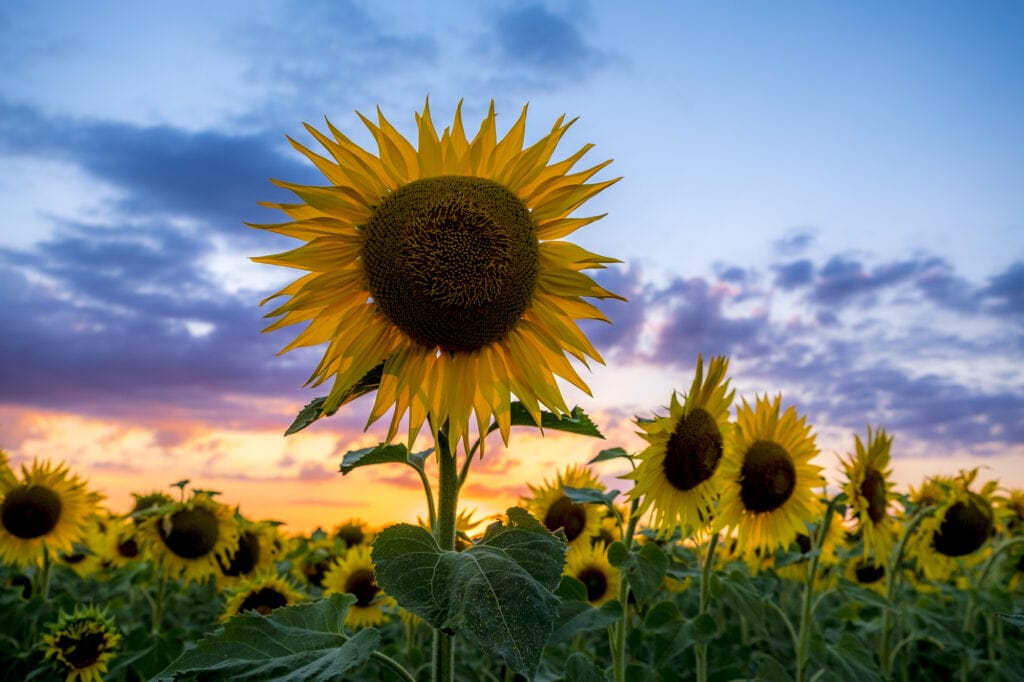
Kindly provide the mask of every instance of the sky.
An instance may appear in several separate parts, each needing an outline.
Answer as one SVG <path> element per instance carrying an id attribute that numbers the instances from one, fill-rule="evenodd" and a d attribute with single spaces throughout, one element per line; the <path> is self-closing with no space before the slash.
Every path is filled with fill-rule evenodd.
<path id="1" fill-rule="evenodd" d="M 472 471 L 461 502 L 482 516 L 502 510 L 562 469 L 610 447 L 643 448 L 633 418 L 664 415 L 672 392 L 689 388 L 697 356 L 727 355 L 738 400 L 778 393 L 813 425 L 826 474 L 837 485 L 836 461 L 871 424 L 893 434 L 893 477 L 902 491 L 928 475 L 981 466 L 980 479 L 1024 488 L 1024 123 L 1024 5 L 1012 2 L 885 3 L 507 2 L 339 2 L 7 3 L 0 9 L 0 284 L 5 322 L 0 338 L 0 445 L 17 465 L 39 458 L 65 462 L 119 513 L 131 507 L 131 493 L 161 490 L 182 479 L 215 491 L 251 518 L 276 518 L 298 533 L 359 517 L 374 525 L 426 517 L 417 476 L 397 463 L 339 474 L 343 453 L 377 444 L 383 432 L 365 425 L 371 402 L 364 398 L 295 436 L 282 436 L 300 407 L 325 391 L 303 388 L 320 351 L 276 353 L 294 337 L 287 332 L 265 334 L 259 301 L 293 279 L 293 273 L 248 260 L 297 245 L 243 225 L 283 219 L 257 202 L 290 199 L 268 179 L 327 184 L 285 137 L 316 147 L 302 123 L 324 128 L 325 117 L 364 147 L 375 149 L 355 112 L 382 112 L 408 137 L 427 96 L 438 129 L 449 124 L 460 99 L 467 128 L 473 130 L 493 99 L 503 133 L 528 102 L 527 142 L 544 135 L 558 116 L 578 117 L 555 157 L 593 142 L 589 163 L 615 159 L 597 179 L 624 178 L 583 207 L 608 216 L 572 235 L 571 242 L 624 261 L 598 274 L 600 284 L 630 299 L 601 305 L 614 324 L 587 323 L 585 329 L 607 363 L 583 371 L 593 395 L 565 389 L 603 431 L 604 441 L 516 428 L 507 449 L 496 439 Z M 596 467 L 609 488 L 627 489 L 620 460 Z"/>

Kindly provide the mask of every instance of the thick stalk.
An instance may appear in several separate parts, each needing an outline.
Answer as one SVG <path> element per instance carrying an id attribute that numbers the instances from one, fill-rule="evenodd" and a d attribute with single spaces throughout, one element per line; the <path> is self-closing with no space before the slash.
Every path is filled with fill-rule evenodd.
<path id="1" fill-rule="evenodd" d="M 459 485 L 459 473 L 455 455 L 450 446 L 445 427 L 438 432 L 437 451 L 439 467 L 439 491 L 437 515 L 437 522 L 434 528 L 435 539 L 441 551 L 455 551 L 455 527 L 457 512 Z M 435 629 L 433 635 L 433 682 L 452 682 L 454 678 L 454 636 Z"/>
<path id="2" fill-rule="evenodd" d="M 702 569 L 700 589 L 700 597 L 698 618 L 707 613 L 711 595 L 710 586 L 711 569 L 713 564 L 719 536 L 717 532 L 712 534 L 707 550 Z M 697 641 L 695 645 L 695 651 L 696 677 L 699 682 L 707 682 L 707 642 Z"/>

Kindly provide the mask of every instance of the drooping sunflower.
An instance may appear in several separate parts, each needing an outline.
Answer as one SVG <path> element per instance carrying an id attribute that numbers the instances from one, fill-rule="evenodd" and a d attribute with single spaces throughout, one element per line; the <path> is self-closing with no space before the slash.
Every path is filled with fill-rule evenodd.
<path id="1" fill-rule="evenodd" d="M 141 526 L 149 545 L 154 561 L 172 576 L 180 577 L 186 582 L 201 582 L 220 573 L 218 561 L 229 562 L 232 554 L 238 547 L 239 530 L 232 509 L 215 501 L 206 493 L 195 493 L 186 501 L 174 504 L 161 513 L 149 517 Z"/>
<path id="2" fill-rule="evenodd" d="M 892 548 L 894 531 L 892 518 L 889 513 L 889 506 L 892 496 L 893 485 L 891 480 L 892 472 L 889 466 L 892 437 L 887 435 L 884 429 L 873 431 L 869 425 L 866 444 L 855 434 L 855 454 L 848 454 L 846 459 L 839 458 L 848 481 L 842 486 L 857 523 L 856 531 L 862 538 L 865 556 L 872 555 L 884 563 Z"/>
<path id="3" fill-rule="evenodd" d="M 23 464 L 21 479 L 14 475 L 0 475 L 0 561 L 24 567 L 37 564 L 47 551 L 52 555 L 58 552 L 72 553 L 74 543 L 82 541 L 88 521 L 102 497 L 98 494 L 87 490 L 85 484 L 63 464 L 55 466 L 35 460 L 30 469 Z"/>
<path id="4" fill-rule="evenodd" d="M 574 544 L 567 553 L 564 574 L 580 580 L 585 586 L 587 591 L 587 601 L 593 606 L 599 606 L 618 596 L 620 571 L 608 562 L 606 547 L 602 543 Z"/>
<path id="5" fill-rule="evenodd" d="M 511 393 L 518 397 L 539 424 L 540 405 L 557 414 L 568 412 L 555 377 L 589 391 L 564 354 L 603 361 L 574 320 L 607 318 L 583 298 L 617 298 L 581 272 L 618 261 L 589 252 L 561 239 L 603 216 L 569 217 L 579 206 L 619 179 L 588 183 L 610 160 L 580 171 L 570 172 L 592 144 L 559 162 L 549 163 L 559 141 L 573 122 L 558 118 L 549 134 L 524 149 L 526 108 L 504 137 L 498 141 L 493 103 L 472 141 L 465 135 L 459 103 L 452 126 L 437 135 L 427 103 L 416 119 L 419 145 L 414 147 L 379 112 L 376 124 L 359 114 L 378 146 L 378 153 L 367 152 L 327 122 L 332 138 L 307 125 L 308 132 L 331 154 L 331 160 L 291 141 L 329 179 L 330 187 L 309 186 L 273 181 L 298 195 L 301 204 L 263 204 L 284 211 L 291 222 L 253 226 L 308 242 L 288 252 L 253 259 L 308 272 L 273 296 L 289 297 L 267 317 L 280 317 L 267 331 L 302 322 L 309 325 L 283 350 L 329 344 L 308 383 L 315 385 L 334 379 L 322 409 L 329 415 L 358 381 L 380 365 L 382 373 L 368 424 L 394 409 L 387 439 L 391 440 L 407 412 L 410 445 L 428 417 L 434 432 L 446 424 L 451 442 L 468 441 L 470 416 L 475 413 L 480 436 L 495 419 L 506 444 L 509 436 Z"/>
<path id="6" fill-rule="evenodd" d="M 885 565 L 873 557 L 858 554 L 850 557 L 844 564 L 844 577 L 849 581 L 862 587 L 883 595 L 887 593 L 887 579 Z"/>
<path id="7" fill-rule="evenodd" d="M 137 524 L 141 524 L 150 516 L 158 513 L 169 506 L 174 504 L 174 500 L 170 496 L 158 491 L 154 491 L 146 493 L 132 493 L 135 500 L 132 511 L 128 515 Z"/>
<path id="8" fill-rule="evenodd" d="M 238 518 L 239 527 L 237 548 L 228 554 L 226 558 L 216 558 L 220 571 L 218 579 L 220 585 L 230 585 L 242 579 L 274 570 L 277 553 L 275 548 L 276 524 L 267 521 L 254 522 Z"/>
<path id="9" fill-rule="evenodd" d="M 822 510 L 816 489 L 824 485 L 820 467 L 810 463 L 818 452 L 811 428 L 792 406 L 780 415 L 781 395 L 772 400 L 765 396 L 756 399 L 756 407 L 752 407 L 744 400 L 737 413 L 736 427 L 721 463 L 723 486 L 714 524 L 715 532 L 727 528 L 736 530 L 739 551 L 770 553 L 793 542 L 799 533 L 805 533 L 807 524 L 819 521 Z"/>
<path id="10" fill-rule="evenodd" d="M 57 622 L 50 625 L 48 633 L 43 635 L 41 644 L 44 650 L 44 658 L 50 660 L 65 677 L 65 682 L 102 682 L 109 661 L 113 658 L 121 636 L 118 632 L 113 620 L 107 613 L 92 606 L 87 607 L 77 606 L 72 615 L 62 611 Z"/>
<path id="11" fill-rule="evenodd" d="M 542 486 L 527 485 L 533 494 L 533 498 L 524 498 L 523 503 L 527 510 L 551 532 L 562 529 L 570 546 L 577 545 L 588 546 L 593 538 L 600 536 L 602 526 L 603 506 L 596 504 L 582 504 L 574 502 L 563 492 L 563 486 L 578 488 L 594 488 L 604 491 L 605 486 L 589 468 L 583 465 L 571 465 L 557 475 L 556 480 L 551 484 L 546 478 Z"/>
<path id="12" fill-rule="evenodd" d="M 269 615 L 274 609 L 305 601 L 309 598 L 284 578 L 274 573 L 263 573 L 246 577 L 229 590 L 224 610 L 220 619 L 223 623 L 233 616 L 248 611 L 255 611 L 263 615 Z"/>
<path id="13" fill-rule="evenodd" d="M 359 545 L 348 550 L 344 556 L 333 564 L 324 577 L 323 584 L 326 596 L 332 593 L 345 593 L 355 595 L 356 601 L 349 609 L 345 618 L 345 626 L 354 629 L 379 625 L 388 620 L 388 610 L 398 606 L 393 598 L 385 594 L 375 582 L 375 573 L 369 546 Z"/>
<path id="14" fill-rule="evenodd" d="M 928 580 L 940 582 L 950 579 L 962 562 L 969 565 L 983 559 L 979 551 L 992 536 L 995 530 L 995 517 L 991 498 L 998 484 L 994 481 L 987 482 L 977 493 L 969 489 L 977 475 L 978 469 L 968 471 L 962 471 L 947 488 L 945 498 L 939 505 L 935 512 L 923 520 L 908 541 L 907 555 L 915 558 L 918 568 Z"/>
<path id="15" fill-rule="evenodd" d="M 724 445 L 731 429 L 729 414 L 734 392 L 729 390 L 729 380 L 725 378 L 729 360 L 723 357 L 715 357 L 709 362 L 707 376 L 703 375 L 703 360 L 699 355 L 694 380 L 682 404 L 674 392 L 671 398 L 668 416 L 637 422 L 643 431 L 639 433 L 650 445 L 637 456 L 641 461 L 635 470 L 623 477 L 637 482 L 628 495 L 633 499 L 641 498 L 640 514 L 653 507 L 652 527 L 664 535 L 670 535 L 678 525 L 682 527 L 684 536 L 710 523 L 712 506 L 718 497 L 720 486 L 720 466 Z"/>

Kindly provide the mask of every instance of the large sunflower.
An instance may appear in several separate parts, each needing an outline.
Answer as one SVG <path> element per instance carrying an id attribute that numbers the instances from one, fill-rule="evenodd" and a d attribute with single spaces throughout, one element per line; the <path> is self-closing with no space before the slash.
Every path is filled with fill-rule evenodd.
<path id="1" fill-rule="evenodd" d="M 729 412 L 734 392 L 729 390 L 729 382 L 725 377 L 729 361 L 723 357 L 711 358 L 706 378 L 703 374 L 703 361 L 699 355 L 693 383 L 682 404 L 672 394 L 668 416 L 637 423 L 644 430 L 640 434 L 650 445 L 638 455 L 641 462 L 634 471 L 622 477 L 638 482 L 629 493 L 631 498 L 642 498 L 639 513 L 644 513 L 653 506 L 652 526 L 663 535 L 670 535 L 677 526 L 682 526 L 684 535 L 709 523 L 712 507 L 719 493 L 719 467 L 723 454 L 723 446 L 730 432 Z"/>
<path id="2" fill-rule="evenodd" d="M 473 140 L 466 139 L 459 104 L 452 125 L 438 137 L 427 104 L 417 117 L 418 147 L 414 147 L 378 112 L 377 124 L 359 114 L 378 146 L 377 155 L 363 149 L 327 122 L 332 138 L 307 125 L 307 130 L 333 156 L 333 161 L 291 141 L 329 179 L 330 187 L 307 186 L 275 181 L 301 198 L 299 204 L 264 204 L 287 213 L 291 222 L 254 226 L 308 242 L 292 251 L 253 259 L 308 272 L 270 298 L 289 297 L 267 317 L 280 317 L 267 331 L 298 323 L 309 323 L 283 351 L 328 343 L 324 356 L 307 383 L 315 385 L 334 379 L 323 408 L 327 414 L 344 402 L 347 393 L 365 375 L 381 365 L 382 373 L 368 424 L 394 408 L 387 440 L 391 440 L 407 412 L 410 444 L 428 418 L 435 431 L 446 424 L 451 442 L 468 441 L 470 415 L 475 413 L 481 436 L 494 418 L 506 443 L 509 435 L 511 393 L 523 403 L 538 423 L 541 405 L 556 413 L 568 412 L 555 377 L 589 391 L 565 356 L 602 360 L 574 320 L 608 318 L 583 299 L 617 297 L 580 272 L 615 262 L 560 239 L 603 216 L 569 218 L 575 209 L 618 179 L 587 183 L 610 160 L 578 172 L 569 172 L 592 145 L 559 162 L 549 163 L 560 139 L 573 122 L 558 118 L 548 135 L 523 149 L 526 109 L 499 142 L 493 103 Z"/>
<path id="3" fill-rule="evenodd" d="M 799 417 L 791 405 L 780 417 L 781 395 L 777 395 L 773 401 L 766 396 L 756 399 L 756 408 L 752 408 L 745 400 L 738 411 L 731 447 L 727 447 L 721 466 L 723 488 L 714 525 L 715 532 L 727 528 L 736 530 L 739 550 L 745 553 L 761 551 L 762 555 L 787 546 L 801 533 L 806 533 L 806 524 L 817 522 L 822 512 L 820 501 L 814 490 L 823 486 L 820 467 L 812 464 L 811 460 L 818 452 L 813 434 L 804 417 Z"/>
<path id="4" fill-rule="evenodd" d="M 969 489 L 979 470 L 974 469 L 970 471 L 962 471 L 952 484 L 942 484 L 946 489 L 946 495 L 933 514 L 922 521 L 908 542 L 908 554 L 915 558 L 919 569 L 928 580 L 940 582 L 948 580 L 962 563 L 969 565 L 982 560 L 982 553 L 978 551 L 993 536 L 995 529 L 995 520 L 992 497 L 997 485 L 995 481 L 987 482 L 977 493 Z"/>
<path id="5" fill-rule="evenodd" d="M 585 586 L 587 591 L 587 601 L 593 606 L 599 606 L 618 596 L 620 573 L 608 560 L 606 548 L 601 542 L 582 545 L 575 545 L 567 552 L 564 574 L 580 580 Z"/>
<path id="6" fill-rule="evenodd" d="M 220 619 L 223 622 L 238 614 L 248 611 L 255 611 L 263 615 L 269 615 L 274 609 L 308 600 L 307 596 L 295 588 L 284 578 L 274 573 L 263 573 L 245 577 L 233 588 L 229 590 L 224 610 Z"/>
<path id="7" fill-rule="evenodd" d="M 121 638 L 112 619 L 105 612 L 92 606 L 86 607 L 77 606 L 72 614 L 61 612 L 58 621 L 49 627 L 49 632 L 43 635 L 41 644 L 46 659 L 50 659 L 65 677 L 65 682 L 102 682 L 103 673 L 107 672 L 107 663 L 114 657 L 117 646 Z"/>
<path id="8" fill-rule="evenodd" d="M 20 480 L 13 473 L 0 475 L 0 561 L 21 566 L 36 565 L 48 551 L 52 557 L 55 552 L 74 553 L 73 544 L 83 539 L 88 521 L 101 498 L 99 494 L 87 491 L 84 482 L 70 472 L 65 464 L 55 466 L 35 460 L 30 468 L 22 465 L 22 476 Z"/>
<path id="9" fill-rule="evenodd" d="M 603 491 L 605 487 L 588 467 L 581 465 L 573 465 L 558 474 L 554 484 L 545 479 L 543 486 L 528 485 L 534 496 L 530 498 L 524 498 L 523 503 L 527 510 L 551 532 L 562 529 L 570 546 L 575 545 L 589 545 L 592 539 L 600 536 L 602 526 L 603 506 L 591 503 L 583 504 L 574 502 L 563 492 L 563 486 L 578 488 L 595 488 Z"/>
<path id="10" fill-rule="evenodd" d="M 868 426 L 867 445 L 855 434 L 855 454 L 840 459 L 848 481 L 843 487 L 848 499 L 850 507 L 857 521 L 857 531 L 863 540 L 864 556 L 872 555 L 879 561 L 884 562 L 891 551 L 894 533 L 893 523 L 889 511 L 893 485 L 891 480 L 892 472 L 889 467 L 892 438 L 882 429 L 874 431 Z"/>
<path id="11" fill-rule="evenodd" d="M 232 555 L 238 548 L 239 531 L 233 512 L 230 508 L 215 501 L 205 493 L 196 493 L 187 501 L 172 505 L 163 512 L 149 518 L 143 523 L 142 530 L 147 539 L 154 561 L 172 576 L 180 576 L 187 582 L 201 582 L 220 573 L 219 562 L 228 563 Z"/>
<path id="12" fill-rule="evenodd" d="M 348 610 L 345 620 L 345 626 L 354 629 L 382 624 L 389 618 L 386 610 L 396 606 L 394 599 L 384 594 L 376 583 L 370 548 L 364 545 L 358 545 L 348 550 L 342 558 L 332 565 L 324 577 L 323 584 L 326 596 L 332 593 L 347 593 L 356 596 L 356 601 Z"/>

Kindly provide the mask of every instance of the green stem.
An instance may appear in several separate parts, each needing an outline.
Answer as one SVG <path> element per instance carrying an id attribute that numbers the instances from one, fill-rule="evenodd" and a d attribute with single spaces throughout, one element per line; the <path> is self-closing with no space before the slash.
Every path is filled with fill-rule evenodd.
<path id="1" fill-rule="evenodd" d="M 890 649 L 891 641 L 891 607 L 895 602 L 895 598 L 899 581 L 903 556 L 907 541 L 920 523 L 934 508 L 930 506 L 923 506 L 915 512 L 906 525 L 889 563 L 885 567 L 885 576 L 887 580 L 887 602 L 890 606 L 883 611 L 883 622 L 880 634 L 878 656 L 884 679 L 890 679 L 892 671 L 896 652 Z"/>
<path id="2" fill-rule="evenodd" d="M 415 678 L 399 663 L 395 660 L 379 651 L 374 650 L 370 655 L 371 658 L 386 668 L 395 673 L 398 677 L 407 682 L 415 682 Z"/>
<path id="3" fill-rule="evenodd" d="M 710 540 L 702 569 L 698 618 L 707 613 L 711 595 L 710 584 L 711 570 L 719 537 L 719 533 L 713 533 Z M 695 645 L 695 651 L 696 677 L 699 682 L 707 682 L 707 643 L 699 640 Z"/>
<path id="4" fill-rule="evenodd" d="M 154 636 L 159 633 L 162 625 L 162 617 L 166 594 L 166 589 L 167 577 L 162 568 L 158 568 L 159 578 L 156 598 L 153 603 L 151 632 Z"/>
<path id="5" fill-rule="evenodd" d="M 622 618 L 612 627 L 611 638 L 614 674 L 615 682 L 624 682 L 626 665 L 626 645 L 629 623 L 629 607 L 628 603 L 629 587 L 626 575 L 623 570 L 620 575 L 618 599 L 622 607 Z M 637 498 L 632 501 L 628 523 L 621 541 L 630 552 L 633 545 L 633 539 L 639 519 L 638 511 L 640 500 Z"/>
<path id="6" fill-rule="evenodd" d="M 43 562 L 42 569 L 37 572 L 37 583 L 35 593 L 41 596 L 43 602 L 48 601 L 50 581 L 53 563 L 48 550 L 44 547 L 43 556 Z"/>
<path id="7" fill-rule="evenodd" d="M 810 634 L 813 620 L 814 588 L 816 575 L 820 560 L 821 550 L 830 527 L 832 517 L 836 505 L 844 496 L 840 494 L 830 500 L 820 527 L 813 541 L 810 560 L 805 581 L 796 655 L 796 682 L 803 682 L 810 652 Z"/>
<path id="8" fill-rule="evenodd" d="M 457 462 L 448 440 L 446 428 L 442 427 L 438 432 L 437 451 L 439 466 L 439 493 L 436 525 L 434 527 L 434 534 L 440 551 L 455 551 L 456 523 L 459 487 L 459 474 Z M 435 629 L 433 636 L 433 682 L 452 682 L 454 678 L 454 636 Z"/>

